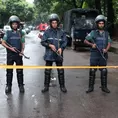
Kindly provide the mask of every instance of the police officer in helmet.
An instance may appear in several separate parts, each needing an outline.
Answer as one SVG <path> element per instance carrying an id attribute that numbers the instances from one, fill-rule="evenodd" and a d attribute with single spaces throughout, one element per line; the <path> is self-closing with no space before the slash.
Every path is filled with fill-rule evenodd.
<path id="1" fill-rule="evenodd" d="M 59 27 L 59 21 L 60 23 L 59 16 L 56 14 L 52 14 L 50 15 L 49 16 L 49 22 L 50 26 L 45 32 L 42 38 L 41 42 L 42 46 L 44 46 L 46 50 L 45 51 L 44 59 L 46 62 L 46 66 L 52 66 L 53 62 L 55 62 L 57 66 L 62 66 L 63 64 L 63 59 L 60 57 L 63 57 L 63 52 L 66 47 L 67 43 L 66 35 L 65 34 Z M 67 90 L 65 86 L 65 80 L 64 73 L 64 69 L 57 69 L 58 73 L 58 77 L 61 91 L 65 93 L 67 92 Z M 50 77 L 51 73 L 51 69 L 45 69 L 45 73 L 44 88 L 42 91 L 42 93 L 49 91 Z"/>
<path id="2" fill-rule="evenodd" d="M 91 51 L 90 62 L 90 66 L 106 66 L 107 64 L 108 54 L 108 50 L 109 50 L 111 46 L 111 42 L 112 42 L 108 32 L 105 29 L 106 25 L 106 21 L 107 21 L 105 16 L 101 15 L 98 15 L 95 20 L 96 26 L 96 30 L 91 31 L 86 37 L 85 42 L 87 44 L 91 46 Z M 101 89 L 103 92 L 110 93 L 110 91 L 107 87 L 107 76 L 108 72 L 106 68 L 102 68 L 104 69 L 100 69 L 101 75 Z M 89 87 L 88 91 L 85 92 L 89 93 L 91 92 L 94 91 L 94 86 L 96 74 L 96 70 L 98 69 L 90 69 L 89 76 Z"/>
<path id="3" fill-rule="evenodd" d="M 24 32 L 18 30 L 20 27 L 20 19 L 16 16 L 14 15 L 9 18 L 9 23 L 12 30 L 6 32 L 4 36 L 2 41 L 2 45 L 7 49 L 7 65 L 13 65 L 15 61 L 16 65 L 23 65 L 22 54 L 20 54 L 23 53 L 24 51 L 25 43 Z M 7 69 L 6 72 L 7 72 L 6 77 L 6 85 L 5 92 L 7 93 L 11 93 L 12 89 L 12 83 L 13 73 L 13 69 Z M 23 69 L 18 69 L 16 70 L 17 74 L 17 79 L 20 92 L 23 93 L 24 91 L 23 75 Z M 17 54 L 16 49 L 17 49 L 21 52 L 22 53 L 18 53 Z"/>

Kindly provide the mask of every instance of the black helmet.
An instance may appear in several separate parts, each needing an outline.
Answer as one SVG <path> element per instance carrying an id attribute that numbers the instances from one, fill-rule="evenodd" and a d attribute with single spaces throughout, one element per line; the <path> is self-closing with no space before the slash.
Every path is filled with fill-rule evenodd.
<path id="1" fill-rule="evenodd" d="M 55 20 L 59 23 L 60 21 L 59 16 L 57 14 L 53 13 L 54 14 L 49 15 L 48 19 L 50 23 L 51 22 Z"/>
<path id="2" fill-rule="evenodd" d="M 20 23 L 20 19 L 16 16 L 14 15 L 9 18 L 9 23 L 16 22 Z"/>
<path id="3" fill-rule="evenodd" d="M 13 15 L 9 18 L 9 22 L 10 26 L 11 26 L 13 22 L 17 22 L 18 24 L 18 29 L 20 25 L 20 20 L 17 16 Z"/>
<path id="4" fill-rule="evenodd" d="M 99 29 L 104 30 L 106 27 L 107 18 L 103 15 L 99 15 L 95 18 L 95 22 L 98 30 Z M 104 27 L 100 28 L 98 25 L 98 24 L 101 20 L 102 21 L 105 23 Z"/>
<path id="5" fill-rule="evenodd" d="M 107 18 L 103 15 L 98 15 L 95 19 L 96 24 L 97 23 L 101 21 L 106 22 L 107 20 Z"/>

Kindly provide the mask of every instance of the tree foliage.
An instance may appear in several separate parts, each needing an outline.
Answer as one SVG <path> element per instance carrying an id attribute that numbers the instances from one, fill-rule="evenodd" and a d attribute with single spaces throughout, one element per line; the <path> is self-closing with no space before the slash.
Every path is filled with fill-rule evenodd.
<path id="1" fill-rule="evenodd" d="M 21 20 L 22 21 L 32 21 L 30 20 L 34 19 L 35 14 L 35 10 L 33 6 L 28 4 L 25 0 L 0 0 L 0 23 L 3 24 L 7 24 L 8 20 L 11 15 L 17 15 Z"/>
<path id="2" fill-rule="evenodd" d="M 55 12 L 55 13 L 59 14 L 60 17 L 63 21 L 63 18 L 64 12 L 70 9 L 75 8 L 89 8 L 98 9 L 100 14 L 102 14 L 106 16 L 111 27 L 113 28 L 113 24 L 118 23 L 118 0 L 33 0 L 36 2 L 34 2 L 36 6 L 36 7 L 41 19 L 45 18 L 43 17 L 45 16 L 46 18 L 48 14 Z M 42 16 L 39 14 L 46 14 L 46 15 Z"/>
<path id="3" fill-rule="evenodd" d="M 40 11 L 40 13 L 44 13 L 46 12 L 50 13 L 55 12 L 59 14 L 60 15 L 62 15 L 64 11 L 65 12 L 67 10 L 74 8 L 91 8 L 98 9 L 100 13 L 105 15 L 108 16 L 108 19 L 112 17 L 109 16 L 110 13 L 108 12 L 112 12 L 112 14 L 110 15 L 116 14 L 113 16 L 114 18 L 118 17 L 118 1 L 116 0 L 33 0 L 36 2 L 34 2 L 36 6 L 38 11 Z"/>

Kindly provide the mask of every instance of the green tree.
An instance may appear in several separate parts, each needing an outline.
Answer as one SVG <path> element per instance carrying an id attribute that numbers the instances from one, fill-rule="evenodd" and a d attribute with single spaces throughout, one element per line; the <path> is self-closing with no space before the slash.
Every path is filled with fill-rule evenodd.
<path id="1" fill-rule="evenodd" d="M 12 15 L 16 15 L 23 21 L 32 21 L 35 17 L 35 10 L 33 6 L 29 5 L 26 1 L 22 0 L 4 0 L 6 1 L 0 0 L 0 22 L 1 24 L 5 24 L 7 23 L 10 16 Z"/>
<path id="2" fill-rule="evenodd" d="M 64 12 L 70 9 L 77 8 L 89 8 L 98 9 L 100 14 L 102 14 L 106 16 L 107 16 L 108 22 L 113 25 L 109 25 L 111 28 L 110 32 L 111 30 L 112 32 L 113 26 L 114 23 L 118 23 L 118 0 L 35 0 L 35 2 L 34 2 L 36 6 L 38 15 L 40 16 L 40 19 L 46 19 L 47 15 L 54 12 L 58 14 L 59 14 L 60 17 L 63 21 L 63 18 Z"/>
<path id="3" fill-rule="evenodd" d="M 33 7 L 29 5 L 28 4 L 26 1 L 22 0 L 16 1 L 18 0 L 8 0 L 5 2 L 6 8 L 6 10 L 9 14 L 10 15 L 6 17 L 8 17 L 14 14 L 14 15 L 18 15 L 19 16 L 21 20 L 26 21 L 32 20 L 33 19 L 33 15 L 34 11 Z"/>

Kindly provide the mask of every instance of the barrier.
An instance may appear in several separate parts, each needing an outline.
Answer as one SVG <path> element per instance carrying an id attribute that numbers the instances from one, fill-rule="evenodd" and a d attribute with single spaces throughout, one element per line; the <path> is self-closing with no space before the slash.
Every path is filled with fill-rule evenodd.
<path id="1" fill-rule="evenodd" d="M 112 68 L 117 69 L 118 67 L 118 66 L 42 66 L 28 65 L 18 66 L 14 65 L 10 66 L 12 65 L 0 65 L 0 68 L 13 69 L 63 69 L 61 68 L 66 69 L 87 69 L 94 68 L 98 69 L 105 68 L 109 68 L 112 69 L 110 68 L 114 69 Z"/>

